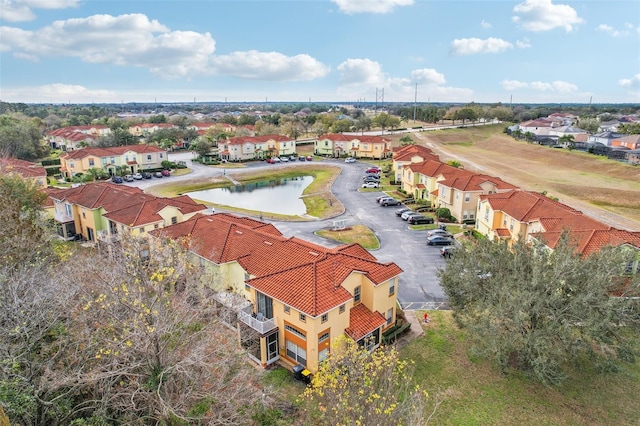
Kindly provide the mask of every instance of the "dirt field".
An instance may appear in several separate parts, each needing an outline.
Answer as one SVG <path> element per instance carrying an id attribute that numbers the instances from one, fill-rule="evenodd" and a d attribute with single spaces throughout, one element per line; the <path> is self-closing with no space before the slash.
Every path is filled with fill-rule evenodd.
<path id="1" fill-rule="evenodd" d="M 439 155 L 442 161 L 457 160 L 468 170 L 499 177 L 523 189 L 539 192 L 546 191 L 548 195 L 556 197 L 562 202 L 614 227 L 640 232 L 640 168 L 586 153 L 546 147 L 515 140 L 502 132 L 505 126 L 491 126 L 416 133 L 414 139 L 420 144 L 430 148 Z"/>

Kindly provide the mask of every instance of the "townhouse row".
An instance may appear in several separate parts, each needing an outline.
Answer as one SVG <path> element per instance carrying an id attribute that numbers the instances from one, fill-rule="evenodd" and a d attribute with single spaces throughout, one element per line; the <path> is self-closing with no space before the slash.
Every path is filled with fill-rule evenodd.
<path id="1" fill-rule="evenodd" d="M 445 207 L 460 221 L 475 220 L 475 230 L 493 240 L 516 241 L 520 239 L 543 241 L 551 250 L 555 247 L 562 233 L 568 230 L 576 244 L 578 252 L 586 256 L 606 245 L 623 246 L 637 252 L 636 261 L 628 268 L 633 272 L 640 272 L 640 232 L 616 229 L 586 215 L 579 211 L 539 193 L 523 190 L 496 177 L 466 171 L 441 162 L 438 157 L 425 147 L 414 145 L 398 148 L 393 154 L 393 170 L 406 193 L 418 200 L 428 201 L 434 208 Z"/>

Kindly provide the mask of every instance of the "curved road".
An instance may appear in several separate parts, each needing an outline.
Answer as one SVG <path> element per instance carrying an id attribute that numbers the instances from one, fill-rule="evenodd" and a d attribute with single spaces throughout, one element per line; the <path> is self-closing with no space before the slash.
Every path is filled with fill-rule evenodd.
<path id="1" fill-rule="evenodd" d="M 286 236 L 295 236 L 323 246 L 332 248 L 340 244 L 317 236 L 314 232 L 320 229 L 332 227 L 335 220 L 344 220 L 347 226 L 362 224 L 373 230 L 380 240 L 381 248 L 372 252 L 380 262 L 394 262 L 403 269 L 404 273 L 400 276 L 398 288 L 398 299 L 403 309 L 436 309 L 446 305 L 446 299 L 440 286 L 437 271 L 445 262 L 438 247 L 430 247 L 425 244 L 425 231 L 410 231 L 407 223 L 395 215 L 396 207 L 380 207 L 375 199 L 381 192 L 358 192 L 366 168 L 370 165 L 359 161 L 348 164 L 341 160 L 323 160 L 322 162 L 341 167 L 342 171 L 333 184 L 332 191 L 345 207 L 344 213 L 331 219 L 312 221 L 279 221 L 269 220 Z M 170 153 L 171 161 L 185 161 L 193 173 L 167 178 L 172 182 L 226 174 L 224 169 L 207 167 L 191 161 L 194 155 L 190 152 Z M 232 173 L 241 173 L 245 170 L 254 170 L 258 168 L 293 167 L 299 163 L 268 164 L 263 162 L 247 163 L 247 169 L 232 169 Z M 138 181 L 126 184 L 145 189 L 163 183 L 158 179 Z"/>

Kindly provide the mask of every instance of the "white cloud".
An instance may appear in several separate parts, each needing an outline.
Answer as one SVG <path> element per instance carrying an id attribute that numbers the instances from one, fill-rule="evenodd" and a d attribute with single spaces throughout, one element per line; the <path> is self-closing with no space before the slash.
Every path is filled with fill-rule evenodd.
<path id="1" fill-rule="evenodd" d="M 528 38 L 527 39 L 526 37 L 521 40 L 517 40 L 516 42 L 516 46 L 521 49 L 529 48 L 533 47 L 532 46 Z"/>
<path id="2" fill-rule="evenodd" d="M 623 87 L 628 87 L 635 88 L 640 87 L 640 73 L 635 75 L 632 78 L 628 79 L 620 79 L 618 82 L 619 85 Z"/>
<path id="3" fill-rule="evenodd" d="M 276 52 L 236 52 L 218 57 L 214 56 L 216 43 L 210 34 L 190 31 L 172 31 L 156 20 L 151 20 L 144 14 L 128 14 L 118 16 L 100 15 L 54 22 L 50 25 L 34 31 L 29 31 L 13 27 L 0 26 L 0 51 L 11 51 L 16 57 L 34 60 L 42 56 L 75 57 L 88 63 L 147 68 L 151 72 L 166 79 L 182 78 L 197 75 L 220 73 L 248 79 L 281 80 L 310 80 L 324 76 L 330 71 L 327 67 L 308 55 L 302 54 L 290 57 Z"/>
<path id="4" fill-rule="evenodd" d="M 633 25 L 627 23 L 625 25 L 626 29 L 622 30 L 618 30 L 613 27 L 606 24 L 601 24 L 596 27 L 596 30 L 604 33 L 608 34 L 613 37 L 621 37 L 626 36 L 630 34 L 629 29 L 633 29 Z"/>
<path id="5" fill-rule="evenodd" d="M 368 59 L 348 59 L 341 63 L 337 68 L 340 73 L 340 79 L 339 81 L 341 85 L 349 85 L 353 84 L 374 86 L 379 84 L 383 84 L 386 78 L 379 63 Z"/>
<path id="6" fill-rule="evenodd" d="M 509 91 L 524 88 L 528 87 L 528 83 L 519 81 L 517 80 L 503 80 L 501 83 L 504 89 Z"/>
<path id="7" fill-rule="evenodd" d="M 395 7 L 402 6 L 408 6 L 413 4 L 415 0 L 330 0 L 337 5 L 342 12 L 347 14 L 364 13 L 374 13 L 383 14 L 391 12 Z"/>
<path id="8" fill-rule="evenodd" d="M 572 31 L 578 24 L 584 23 L 583 19 L 579 17 L 575 9 L 568 5 L 554 5 L 551 0 L 525 0 L 525 2 L 519 4 L 514 7 L 513 11 L 516 15 L 512 17 L 513 21 L 521 25 L 525 30 L 534 31 L 546 31 L 558 28 L 563 28 L 568 32 Z"/>
<path id="9" fill-rule="evenodd" d="M 367 59 L 348 59 L 337 67 L 340 74 L 340 83 L 337 93 L 347 98 L 357 99 L 365 93 L 370 93 L 379 87 L 384 89 L 386 98 L 396 101 L 410 101 L 414 99 L 416 84 L 418 85 L 418 92 L 425 101 L 428 97 L 442 101 L 468 102 L 473 99 L 473 90 L 466 88 L 448 87 L 443 85 L 446 81 L 445 76 L 434 69 L 425 68 L 413 70 L 408 77 L 393 77 L 383 72 L 381 65 L 377 62 Z"/>
<path id="10" fill-rule="evenodd" d="M 34 20 L 36 16 L 32 9 L 61 9 L 78 6 L 80 0 L 0 0 L 0 9 L 2 10 L 2 14 L 0 14 L 0 19 L 9 22 L 21 22 Z"/>
<path id="11" fill-rule="evenodd" d="M 234 52 L 228 55 L 217 56 L 213 58 L 213 68 L 216 73 L 228 75 L 246 79 L 276 81 L 294 81 L 311 80 L 323 77 L 329 73 L 329 68 L 307 54 L 302 54 L 290 57 L 277 52 L 261 52 L 253 50 L 244 52 Z"/>
<path id="12" fill-rule="evenodd" d="M 73 103 L 91 103 L 118 102 L 120 101 L 115 92 L 107 90 L 101 90 L 89 89 L 80 85 L 72 85 L 58 83 L 46 85 L 12 88 L 3 88 L 3 96 L 7 99 L 19 99 L 23 102 L 41 102 L 66 103 L 70 101 Z"/>
<path id="13" fill-rule="evenodd" d="M 444 75 L 440 73 L 433 69 L 422 68 L 411 72 L 411 80 L 418 84 L 441 85 L 447 82 L 446 81 Z"/>
<path id="14" fill-rule="evenodd" d="M 462 55 L 466 55 L 484 53 L 499 53 L 512 48 L 513 44 L 507 41 L 497 38 L 490 37 L 490 38 L 484 40 L 476 38 L 456 39 L 451 43 L 451 49 L 454 54 Z"/>
<path id="15" fill-rule="evenodd" d="M 490 29 L 492 26 L 492 24 L 488 22 L 486 22 L 483 18 L 481 22 L 481 27 L 485 29 Z"/>

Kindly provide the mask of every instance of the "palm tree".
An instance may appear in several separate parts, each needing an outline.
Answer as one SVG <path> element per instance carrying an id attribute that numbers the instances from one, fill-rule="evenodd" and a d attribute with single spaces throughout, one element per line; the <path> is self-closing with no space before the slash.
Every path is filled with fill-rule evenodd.
<path id="1" fill-rule="evenodd" d="M 574 136 L 570 134 L 565 134 L 558 139 L 558 142 L 564 145 L 564 147 L 568 148 L 570 150 L 574 149 L 575 145 Z"/>

